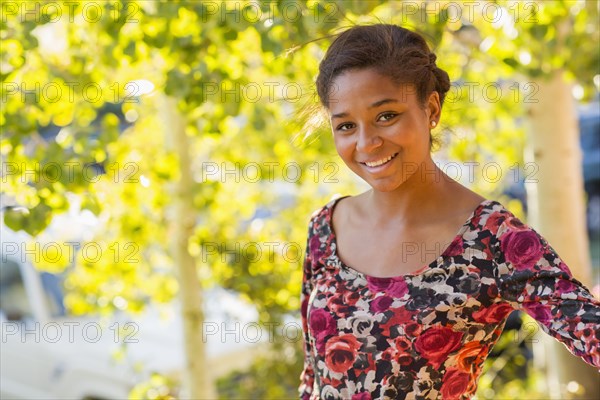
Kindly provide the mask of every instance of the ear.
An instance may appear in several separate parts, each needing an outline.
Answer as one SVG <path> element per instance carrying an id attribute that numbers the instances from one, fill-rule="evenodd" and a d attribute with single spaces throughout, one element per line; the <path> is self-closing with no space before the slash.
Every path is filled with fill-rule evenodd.
<path id="1" fill-rule="evenodd" d="M 430 95 L 426 104 L 426 108 L 428 115 L 429 121 L 434 121 L 437 123 L 439 122 L 441 114 L 441 106 L 439 94 L 437 91 L 433 91 Z"/>

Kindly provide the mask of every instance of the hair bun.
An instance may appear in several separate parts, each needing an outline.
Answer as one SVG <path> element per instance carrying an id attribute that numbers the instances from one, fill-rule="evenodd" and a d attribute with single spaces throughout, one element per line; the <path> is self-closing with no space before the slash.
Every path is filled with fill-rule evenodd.
<path id="1" fill-rule="evenodd" d="M 417 99 L 421 104 L 425 104 L 431 91 L 437 91 L 440 96 L 440 105 L 443 104 L 444 96 L 450 86 L 448 74 L 436 65 L 437 57 L 428 45 L 424 37 L 420 34 L 400 26 L 388 24 L 374 24 L 372 25 L 357 25 L 337 35 L 319 65 L 319 73 L 316 80 L 317 92 L 323 106 L 329 108 L 329 98 L 332 93 L 334 80 L 344 71 L 374 68 L 377 72 L 391 80 L 396 84 L 410 83 L 416 86 Z"/>
<path id="2" fill-rule="evenodd" d="M 428 54 L 429 62 L 428 67 L 432 70 L 433 70 L 437 67 L 435 63 L 437 58 L 435 54 L 434 53 L 430 53 Z"/>

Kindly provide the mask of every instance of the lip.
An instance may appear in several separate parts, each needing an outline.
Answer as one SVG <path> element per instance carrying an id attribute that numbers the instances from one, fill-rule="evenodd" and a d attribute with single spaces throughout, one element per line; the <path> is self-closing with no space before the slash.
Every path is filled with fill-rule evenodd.
<path id="1" fill-rule="evenodd" d="M 359 162 L 363 167 L 372 172 L 378 172 L 388 167 L 397 156 L 399 153 L 397 152 L 391 155 L 391 159 L 385 163 L 377 166 L 371 167 L 366 164 L 366 162 Z M 371 161 L 367 161 L 370 162 L 375 162 L 388 157 L 383 157 L 385 158 L 381 158 Z"/>

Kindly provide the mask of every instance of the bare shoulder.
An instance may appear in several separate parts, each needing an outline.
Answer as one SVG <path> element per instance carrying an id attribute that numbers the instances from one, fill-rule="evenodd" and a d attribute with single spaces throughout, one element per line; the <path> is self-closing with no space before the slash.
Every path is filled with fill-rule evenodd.
<path id="1" fill-rule="evenodd" d="M 367 206 L 367 198 L 371 190 L 352 196 L 350 196 L 345 199 L 344 209 L 344 213 L 348 216 L 353 215 L 357 216 L 361 216 L 368 215 Z"/>
<path id="2" fill-rule="evenodd" d="M 344 229 L 350 224 L 354 223 L 357 217 L 361 215 L 361 205 L 366 192 L 358 195 L 345 197 L 337 201 L 334 207 L 333 212 L 332 219 L 334 227 L 334 230 Z"/>
<path id="3" fill-rule="evenodd" d="M 450 214 L 456 214 L 458 217 L 470 214 L 474 210 L 484 201 L 487 199 L 479 194 L 459 184 L 450 196 L 446 199 L 441 199 L 441 201 L 445 203 L 447 208 L 450 212 Z"/>

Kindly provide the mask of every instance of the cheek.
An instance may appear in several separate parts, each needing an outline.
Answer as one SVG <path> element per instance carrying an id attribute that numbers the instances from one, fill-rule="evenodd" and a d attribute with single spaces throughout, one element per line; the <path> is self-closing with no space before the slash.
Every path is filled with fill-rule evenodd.
<path id="1" fill-rule="evenodd" d="M 415 146 L 420 148 L 426 141 L 428 148 L 429 135 L 429 131 L 428 126 L 424 125 L 421 120 L 411 120 L 410 123 L 405 124 L 401 130 L 397 140 L 398 143 L 408 146 Z"/>
<path id="2" fill-rule="evenodd" d="M 410 129 L 414 134 L 421 133 L 424 131 L 428 131 L 429 122 L 427 118 L 426 114 L 420 111 L 415 111 L 406 114 L 402 122 L 405 127 Z"/>
<path id="3" fill-rule="evenodd" d="M 353 150 L 353 142 L 351 138 L 338 135 L 334 135 L 334 143 L 336 150 L 341 157 L 347 157 L 351 155 Z"/>

